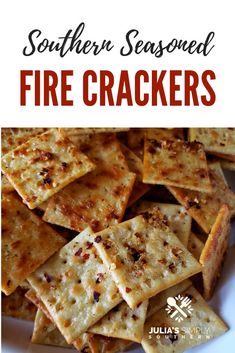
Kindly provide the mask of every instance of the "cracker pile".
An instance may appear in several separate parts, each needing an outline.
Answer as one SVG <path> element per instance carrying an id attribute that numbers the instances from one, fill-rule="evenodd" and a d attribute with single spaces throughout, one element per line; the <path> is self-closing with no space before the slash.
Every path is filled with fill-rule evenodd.
<path id="1" fill-rule="evenodd" d="M 224 333 L 229 329 L 220 317 L 210 308 L 206 301 L 212 297 L 228 250 L 231 218 L 235 216 L 235 195 L 227 184 L 222 169 L 234 170 L 235 156 L 235 129 L 179 129 L 144 128 L 140 129 L 114 128 L 78 128 L 58 129 L 24 128 L 12 129 L 4 128 L 2 132 L 2 309 L 3 315 L 34 321 L 31 343 L 78 349 L 83 353 L 113 353 L 131 349 L 132 343 L 140 343 L 146 353 L 179 353 Z M 168 298 L 189 298 L 193 309 L 182 322 L 175 322 L 176 312 L 167 312 Z M 154 326 L 170 332 L 157 335 L 151 332 Z M 200 336 L 189 334 L 193 327 L 198 328 Z M 178 331 L 171 330 L 176 326 Z"/>

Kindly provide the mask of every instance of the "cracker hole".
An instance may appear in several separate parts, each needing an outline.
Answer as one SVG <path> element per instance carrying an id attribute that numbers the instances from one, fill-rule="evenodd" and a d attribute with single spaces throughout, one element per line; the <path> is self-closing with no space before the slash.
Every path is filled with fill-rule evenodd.
<path id="1" fill-rule="evenodd" d="M 56 304 L 55 308 L 57 312 L 63 310 L 63 306 L 59 303 L 57 304 Z"/>
<path id="2" fill-rule="evenodd" d="M 147 279 L 143 282 L 150 288 L 151 286 L 151 279 Z"/>

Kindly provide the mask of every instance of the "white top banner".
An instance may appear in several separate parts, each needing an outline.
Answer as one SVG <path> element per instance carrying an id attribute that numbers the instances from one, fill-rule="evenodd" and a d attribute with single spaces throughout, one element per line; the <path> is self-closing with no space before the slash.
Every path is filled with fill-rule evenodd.
<path id="1" fill-rule="evenodd" d="M 187 1 L 120 1 L 116 2 L 106 1 L 40 1 L 37 5 L 30 0 L 5 2 L 2 6 L 1 34 L 1 116 L 2 126 L 129 126 L 133 127 L 144 126 L 174 127 L 185 126 L 234 126 L 234 61 L 234 50 L 232 32 L 233 1 L 198 1 L 194 3 Z"/>

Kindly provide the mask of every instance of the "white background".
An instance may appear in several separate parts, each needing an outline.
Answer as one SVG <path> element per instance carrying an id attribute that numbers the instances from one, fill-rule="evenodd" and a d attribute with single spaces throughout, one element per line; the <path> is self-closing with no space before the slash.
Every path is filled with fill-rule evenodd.
<path id="1" fill-rule="evenodd" d="M 52 1 L 46 0 L 35 1 L 29 0 L 13 1 L 9 0 L 2 3 L 1 18 L 1 79 L 0 106 L 2 126 L 138 126 L 229 126 L 234 124 L 234 42 L 233 38 L 234 28 L 234 20 L 233 1 L 200 0 L 196 1 L 136 1 Z M 86 107 L 82 101 L 82 73 L 88 69 L 98 70 L 105 69 L 112 71 L 118 80 L 120 70 L 129 69 L 131 79 L 137 70 L 192 69 L 200 73 L 208 68 L 216 73 L 217 78 L 213 85 L 217 97 L 215 106 L 209 107 L 150 107 L 127 106 L 115 107 Z M 26 107 L 20 107 L 20 71 L 26 69 L 39 70 L 50 69 L 58 72 L 63 69 L 73 69 L 75 74 L 71 82 L 73 86 L 72 96 L 75 102 L 75 107 L 34 107 L 32 96 L 28 95 L 29 103 Z M 91 55 L 79 55 L 72 53 L 63 58 L 59 57 L 57 53 L 43 54 L 38 54 L 28 57 L 22 55 L 23 48 L 28 44 L 27 37 L 31 30 L 37 28 L 42 31 L 42 36 L 52 40 L 64 35 L 68 29 L 75 29 L 82 20 L 87 24 L 81 39 L 89 39 L 99 41 L 110 38 L 116 47 L 109 53 L 103 53 L 95 57 Z M 125 33 L 132 28 L 138 29 L 140 33 L 140 39 L 157 42 L 161 39 L 167 43 L 173 38 L 203 41 L 210 31 L 215 31 L 216 35 L 214 41 L 215 47 L 207 57 L 201 55 L 176 52 L 157 58 L 150 54 L 132 55 L 128 57 L 121 57 L 118 50 L 125 42 Z M 183 97 L 181 92 L 178 97 Z"/>

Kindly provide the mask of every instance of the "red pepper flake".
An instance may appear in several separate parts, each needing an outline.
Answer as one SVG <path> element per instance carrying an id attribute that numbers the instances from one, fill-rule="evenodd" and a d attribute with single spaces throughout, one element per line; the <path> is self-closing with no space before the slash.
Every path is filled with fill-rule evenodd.
<path id="1" fill-rule="evenodd" d="M 168 267 L 172 273 L 175 273 L 176 271 L 176 267 L 174 263 L 171 263 Z"/>
<path id="2" fill-rule="evenodd" d="M 99 303 L 97 302 L 99 302 L 100 293 L 96 291 L 95 292 L 94 290 L 93 295 L 95 302 Z"/>
<path id="3" fill-rule="evenodd" d="M 42 161 L 48 161 L 53 159 L 53 154 L 51 152 L 41 151 L 40 150 L 40 155 L 39 160 Z"/>
<path id="4" fill-rule="evenodd" d="M 109 241 L 104 241 L 103 244 L 105 248 L 106 250 L 107 248 L 107 250 L 111 248 L 111 245 Z"/>
<path id="5" fill-rule="evenodd" d="M 61 165 L 64 169 L 67 168 L 68 164 L 66 162 L 62 162 Z"/>
<path id="6" fill-rule="evenodd" d="M 49 169 L 47 168 L 43 168 L 40 172 L 39 174 L 43 176 L 47 176 L 49 172 Z"/>
<path id="7" fill-rule="evenodd" d="M 52 281 L 52 278 L 49 274 L 45 273 L 44 272 L 44 276 L 48 284 L 49 283 Z"/>
<path id="8" fill-rule="evenodd" d="M 141 262 L 143 265 L 147 264 L 147 260 L 143 258 L 142 257 Z"/>
<path id="9" fill-rule="evenodd" d="M 89 259 L 90 255 L 91 254 L 85 253 L 82 257 L 83 260 L 85 261 Z"/>
<path id="10" fill-rule="evenodd" d="M 131 255 L 132 257 L 134 262 L 138 261 L 140 259 L 141 255 L 138 251 L 133 248 L 131 249 L 132 253 Z"/>
<path id="11" fill-rule="evenodd" d="M 43 184 L 48 184 L 49 186 L 52 182 L 52 179 L 48 177 L 43 179 Z"/>
<path id="12" fill-rule="evenodd" d="M 142 276 L 142 272 L 137 270 L 135 271 L 134 272 L 134 276 L 137 277 L 137 278 Z"/>
<path id="13" fill-rule="evenodd" d="M 128 293 L 132 291 L 132 289 L 128 287 L 126 287 L 126 293 Z"/>
<path id="14" fill-rule="evenodd" d="M 76 256 L 80 256 L 82 252 L 83 249 L 81 248 L 79 248 L 75 253 L 74 255 Z"/>
<path id="15" fill-rule="evenodd" d="M 100 236 L 96 236 L 94 240 L 97 244 L 98 243 L 101 241 L 102 237 L 99 235 Z"/>
<path id="16" fill-rule="evenodd" d="M 93 245 L 93 243 L 88 241 L 87 241 L 86 245 L 87 243 L 86 249 L 90 249 Z"/>
<path id="17" fill-rule="evenodd" d="M 101 282 L 104 278 L 104 274 L 102 273 L 97 273 L 97 275 L 96 284 L 101 283 Z"/>
<path id="18" fill-rule="evenodd" d="M 40 151 L 40 155 L 39 159 L 42 161 L 46 161 L 54 159 L 53 158 L 53 154 L 49 152 L 45 151 Z"/>

